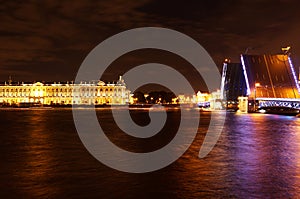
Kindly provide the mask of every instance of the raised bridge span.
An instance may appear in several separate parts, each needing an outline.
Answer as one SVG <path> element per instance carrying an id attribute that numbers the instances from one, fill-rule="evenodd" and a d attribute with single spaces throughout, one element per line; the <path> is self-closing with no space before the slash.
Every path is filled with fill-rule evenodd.
<path id="1" fill-rule="evenodd" d="M 265 55 L 257 55 L 241 54 L 241 63 L 235 63 L 225 62 L 223 66 L 223 70 L 221 88 L 221 93 L 224 100 L 231 102 L 237 101 L 239 96 L 247 96 L 251 100 L 256 101 L 258 107 L 274 107 L 272 106 L 288 107 L 300 109 L 300 89 L 298 75 L 299 77 L 299 72 L 293 65 L 291 57 L 287 54 Z"/>
<path id="2" fill-rule="evenodd" d="M 241 62 L 243 69 L 246 83 L 247 91 L 247 95 L 252 98 L 258 101 L 260 107 L 273 106 L 280 106 L 296 108 L 300 109 L 300 88 L 298 80 L 298 74 L 294 67 L 291 59 L 289 55 L 285 54 L 269 55 L 247 55 L 243 54 L 245 55 L 241 55 Z"/>

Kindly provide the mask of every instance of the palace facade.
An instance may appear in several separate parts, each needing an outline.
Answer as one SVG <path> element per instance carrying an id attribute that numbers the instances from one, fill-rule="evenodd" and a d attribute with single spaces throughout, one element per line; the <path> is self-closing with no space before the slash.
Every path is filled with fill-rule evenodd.
<path id="1" fill-rule="evenodd" d="M 116 83 L 104 83 L 103 81 L 99 81 L 81 82 L 77 84 L 72 82 L 62 83 L 43 83 L 39 82 L 33 83 L 18 83 L 14 84 L 10 82 L 0 85 L 0 104 L 13 105 L 19 105 L 23 103 L 36 103 L 48 105 L 90 105 L 113 104 L 125 104 L 129 103 L 130 97 L 130 91 L 126 87 L 125 83 L 121 75 L 119 79 Z"/>

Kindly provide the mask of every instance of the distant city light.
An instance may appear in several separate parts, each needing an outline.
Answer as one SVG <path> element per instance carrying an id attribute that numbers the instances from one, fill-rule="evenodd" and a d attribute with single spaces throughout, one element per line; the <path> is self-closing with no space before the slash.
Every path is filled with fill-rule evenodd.
<path id="1" fill-rule="evenodd" d="M 284 47 L 280 49 L 286 53 L 292 48 L 290 46 L 286 46 L 288 47 Z"/>

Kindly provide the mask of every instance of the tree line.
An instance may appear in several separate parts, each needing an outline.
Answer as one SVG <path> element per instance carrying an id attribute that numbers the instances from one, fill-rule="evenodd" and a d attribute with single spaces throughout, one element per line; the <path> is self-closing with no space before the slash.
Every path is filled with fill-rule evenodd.
<path id="1" fill-rule="evenodd" d="M 172 103 L 172 99 L 177 97 L 176 96 L 175 94 L 171 92 L 161 91 L 153 91 L 147 94 L 149 95 L 145 97 L 145 95 L 144 93 L 140 91 L 135 91 L 133 97 L 136 98 L 136 103 L 145 104 L 165 104 Z"/>

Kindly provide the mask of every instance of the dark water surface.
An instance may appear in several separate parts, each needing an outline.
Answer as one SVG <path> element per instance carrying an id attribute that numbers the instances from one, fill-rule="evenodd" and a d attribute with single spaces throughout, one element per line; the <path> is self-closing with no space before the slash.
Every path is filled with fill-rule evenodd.
<path id="1" fill-rule="evenodd" d="M 142 174 L 133 174 L 117 171 L 106 166 L 97 161 L 84 147 L 77 134 L 70 109 L 32 110 L 0 109 L 0 153 L 1 157 L 0 182 L 0 198 L 300 198 L 300 118 L 286 116 L 255 114 L 228 114 L 225 127 L 217 144 L 211 153 L 203 159 L 198 159 L 198 153 L 203 140 L 210 116 L 209 113 L 202 113 L 201 121 L 196 139 L 188 150 L 179 160 L 167 167 L 158 171 Z M 154 138 L 143 140 L 132 139 L 115 127 L 109 110 L 99 109 L 97 113 L 101 123 L 112 141 L 124 149 L 139 152 L 144 152 L 158 149 L 168 143 L 173 137 L 178 127 L 177 123 L 180 115 L 177 110 L 168 112 L 168 120 L 162 132 Z M 131 111 L 132 116 L 136 122 L 144 125 L 149 122 L 145 111 Z"/>

